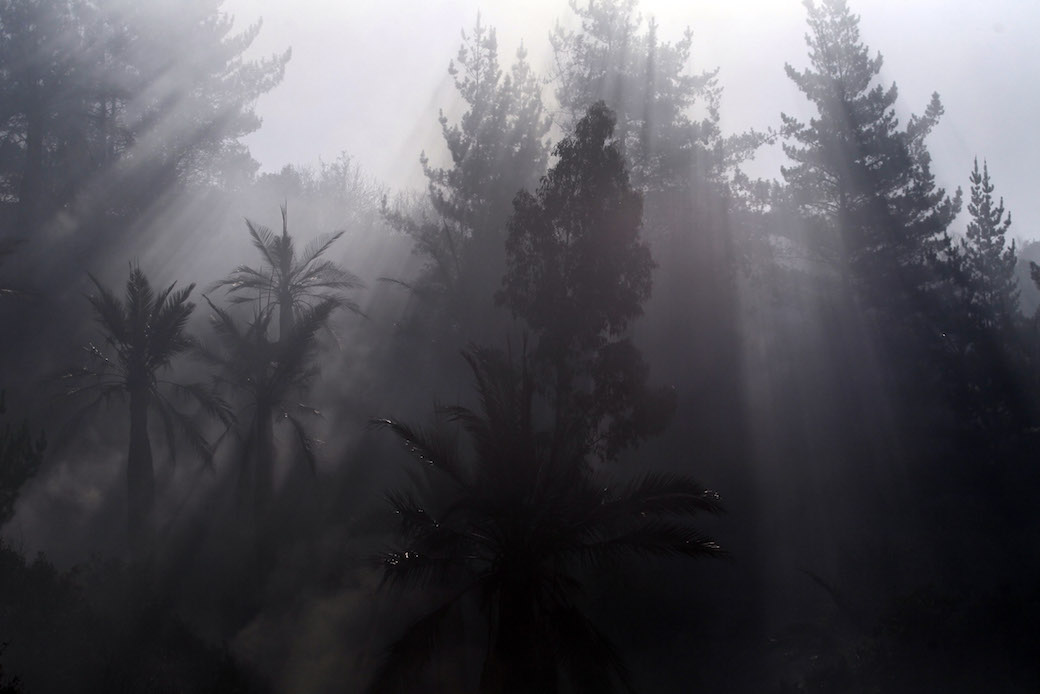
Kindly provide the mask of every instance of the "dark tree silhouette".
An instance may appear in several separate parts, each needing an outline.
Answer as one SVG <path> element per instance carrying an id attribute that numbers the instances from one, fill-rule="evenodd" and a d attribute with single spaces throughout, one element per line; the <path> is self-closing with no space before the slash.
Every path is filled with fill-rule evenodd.
<path id="1" fill-rule="evenodd" d="M 330 260 L 321 259 L 324 254 L 345 232 L 341 231 L 317 237 L 298 255 L 294 240 L 287 229 L 287 205 L 282 205 L 282 234 L 278 236 L 268 228 L 245 220 L 254 245 L 262 255 L 263 265 L 258 269 L 243 265 L 238 267 L 226 278 L 215 284 L 215 288 L 226 287 L 233 303 L 261 302 L 261 316 L 265 317 L 277 308 L 279 320 L 279 343 L 292 334 L 294 321 L 317 306 L 327 304 L 331 307 L 342 307 L 356 313 L 362 313 L 358 304 L 347 297 L 347 291 L 363 287 L 361 280 Z"/>
<path id="2" fill-rule="evenodd" d="M 0 529 L 13 517 L 15 503 L 19 493 L 24 484 L 35 475 L 41 463 L 47 440 L 42 433 L 34 438 L 26 424 L 14 429 L 9 423 L 5 423 L 0 435 Z M 5 393 L 0 390 L 0 416 L 6 413 Z"/>
<path id="3" fill-rule="evenodd" d="M 653 259 L 641 236 L 642 196 L 631 187 L 622 156 L 612 138 L 615 117 L 602 102 L 592 106 L 573 134 L 556 145 L 557 164 L 544 177 L 536 195 L 522 191 L 515 200 L 506 243 L 507 271 L 496 300 L 524 320 L 539 338 L 535 351 L 542 388 L 548 392 L 557 421 L 556 434 L 568 439 L 576 436 L 608 458 L 666 424 L 671 411 L 667 396 L 646 389 L 647 370 L 638 351 L 625 336 L 631 322 L 642 314 L 642 304 L 650 296 Z"/>
<path id="4" fill-rule="evenodd" d="M 527 60 L 527 52 L 521 45 L 511 70 L 505 76 L 499 65 L 496 31 L 482 22 L 479 13 L 472 31 L 463 33 L 463 43 L 448 69 L 460 97 L 468 108 L 456 125 L 441 112 L 439 118 L 442 134 L 452 163 L 447 168 L 434 167 L 424 151 L 420 158 L 428 184 L 431 215 L 419 218 L 385 206 L 385 213 L 391 225 L 413 237 L 415 252 L 428 260 L 422 275 L 412 286 L 422 294 L 439 294 L 450 321 L 480 322 L 490 305 L 478 305 L 494 288 L 502 275 L 504 229 L 514 195 L 523 188 L 533 186 L 545 168 L 548 152 L 546 139 L 550 123 L 543 110 L 539 83 Z"/>
<path id="5" fill-rule="evenodd" d="M 149 412 L 155 409 L 160 416 L 172 456 L 176 456 L 177 434 L 186 440 L 207 465 L 211 463 L 213 450 L 192 418 L 177 407 L 165 391 L 172 391 L 173 397 L 193 400 L 209 415 L 229 426 L 232 416 L 226 404 L 203 384 L 181 384 L 159 378 L 176 357 L 190 350 L 196 344 L 184 327 L 195 306 L 188 299 L 194 285 L 174 292 L 175 283 L 156 294 L 141 269 L 132 267 L 126 286 L 125 300 L 121 301 L 92 277 L 97 293 L 90 298 L 98 324 L 114 357 L 107 356 L 106 350 L 91 344 L 87 350 L 93 362 L 91 366 L 64 372 L 61 379 L 67 384 L 65 397 L 93 397 L 80 413 L 85 413 L 115 398 L 128 401 L 130 422 L 127 464 L 128 505 L 128 530 L 131 552 L 137 558 L 144 558 L 151 546 L 154 518 L 155 484 L 153 456 L 148 423 Z"/>
<path id="6" fill-rule="evenodd" d="M 581 566 L 608 572 L 619 562 L 669 556 L 719 556 L 720 548 L 690 525 L 699 513 L 719 513 L 717 496 L 686 477 L 651 473 L 627 482 L 606 481 L 589 466 L 580 438 L 561 448 L 556 437 L 536 425 L 536 383 L 525 356 L 517 365 L 495 350 L 475 349 L 464 355 L 473 373 L 480 402 L 478 412 L 461 406 L 442 408 L 439 414 L 466 432 L 473 455 L 468 459 L 444 430 L 425 431 L 395 420 L 377 421 L 397 434 L 430 480 L 447 484 L 446 495 L 394 491 L 387 496 L 399 520 L 400 547 L 383 555 L 384 581 L 394 587 L 425 586 L 445 591 L 450 598 L 410 627 L 392 646 L 369 691 L 376 692 L 406 691 L 443 638 L 445 620 L 467 600 L 476 600 L 489 624 L 487 648 L 480 680 L 481 693 L 557 692 L 563 677 L 578 691 L 632 690 L 625 668 L 608 640 L 580 609 Z"/>
<path id="7" fill-rule="evenodd" d="M 1021 378 L 1031 370 L 1019 305 L 1020 292 L 1016 275 L 1017 258 L 1014 240 L 1008 243 L 1007 234 L 1011 224 L 1010 213 L 1006 213 L 1002 199 L 993 199 L 994 188 L 985 161 L 981 172 L 976 158 L 970 177 L 969 221 L 965 235 L 950 260 L 956 282 L 950 307 L 948 341 L 957 350 L 957 372 L 949 385 L 955 388 L 951 400 L 960 410 L 960 428 L 964 434 L 976 436 L 981 445 L 992 445 L 1011 432 L 1020 432 L 1027 428 L 1031 419 L 1026 393 L 1030 389 Z"/>
<path id="8" fill-rule="evenodd" d="M 269 339 L 270 311 L 260 310 L 244 330 L 238 327 L 230 314 L 206 299 L 213 312 L 212 322 L 218 343 L 216 347 L 201 346 L 197 351 L 199 358 L 218 369 L 214 379 L 218 387 L 225 387 L 233 393 L 246 414 L 239 417 L 238 436 L 242 442 L 239 476 L 239 499 L 250 506 L 257 525 L 264 520 L 272 498 L 275 449 L 273 426 L 276 420 L 284 420 L 290 423 L 305 459 L 314 468 L 313 441 L 308 437 L 300 416 L 319 414 L 317 410 L 300 404 L 300 398 L 319 369 L 313 364 L 317 334 L 326 324 L 338 302 L 331 299 L 322 300 L 314 306 L 302 305 L 297 312 L 293 327 L 277 343 Z"/>
<path id="9" fill-rule="evenodd" d="M 1003 197 L 996 202 L 993 197 L 994 188 L 985 161 L 981 173 L 976 158 L 970 178 L 970 199 L 968 206 L 970 220 L 960 248 L 966 275 L 970 321 L 976 329 L 982 331 L 1007 330 L 1019 314 L 1019 292 L 1015 270 L 1017 263 L 1015 241 L 1008 243 L 1007 233 L 1011 225 L 1011 214 L 1005 212 Z"/>
<path id="10" fill-rule="evenodd" d="M 943 113 L 938 94 L 934 94 L 923 116 L 912 116 L 905 129 L 900 129 L 894 108 L 898 93 L 894 84 L 887 89 L 876 82 L 882 66 L 881 55 L 872 57 L 860 38 L 858 17 L 850 12 L 844 0 L 825 0 L 819 5 L 807 0 L 810 69 L 799 71 L 787 64 L 787 75 L 819 111 L 807 124 L 782 113 L 784 150 L 793 163 L 781 172 L 814 232 L 814 250 L 836 268 L 869 307 L 887 309 L 890 315 L 910 316 L 921 308 L 921 295 L 936 287 L 939 260 L 950 250 L 947 230 L 960 208 L 960 193 L 952 201 L 935 183 L 924 141 Z"/>
<path id="11" fill-rule="evenodd" d="M 692 163 L 700 176 L 718 177 L 763 140 L 756 132 L 733 138 L 723 138 L 719 125 L 720 88 L 716 70 L 695 74 L 688 72 L 694 35 L 688 27 L 680 40 L 671 43 L 658 40 L 658 25 L 652 16 L 645 25 L 634 0 L 593 0 L 587 3 L 570 2 L 581 29 L 570 29 L 558 24 L 550 36 L 554 55 L 556 94 L 563 111 L 563 125 L 572 129 L 594 103 L 602 101 L 617 115 L 617 145 L 626 159 L 636 185 L 646 191 L 666 188 L 689 174 Z M 695 121 L 689 114 L 696 103 L 706 110 L 704 118 Z"/>
<path id="12" fill-rule="evenodd" d="M 48 213 L 69 205 L 85 190 L 119 208 L 130 203 L 134 193 L 155 195 L 156 187 L 175 182 L 225 180 L 256 169 L 240 138 L 261 125 L 253 109 L 257 97 L 273 88 L 282 78 L 290 52 L 262 60 L 242 60 L 242 55 L 255 39 L 261 26 L 256 24 L 239 33 L 232 33 L 233 18 L 220 11 L 221 0 L 204 0 L 186 5 L 132 5 L 119 0 L 52 0 L 4 0 L 0 5 L 0 182 L 0 201 L 18 204 L 17 222 L 22 233 L 32 233 Z"/>

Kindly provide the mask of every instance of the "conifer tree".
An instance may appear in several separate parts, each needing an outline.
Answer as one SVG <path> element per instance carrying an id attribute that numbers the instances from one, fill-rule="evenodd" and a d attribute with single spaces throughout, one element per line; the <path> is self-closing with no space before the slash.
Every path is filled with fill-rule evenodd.
<path id="1" fill-rule="evenodd" d="M 525 191 L 516 198 L 506 241 L 507 271 L 496 300 L 525 322 L 537 337 L 534 357 L 540 372 L 540 382 L 556 417 L 555 435 L 567 441 L 581 440 L 588 449 L 608 458 L 664 427 L 671 413 L 671 395 L 650 390 L 646 385 L 648 370 L 638 350 L 628 338 L 630 323 L 643 313 L 642 305 L 650 297 L 653 262 L 648 245 L 641 239 L 642 195 L 631 186 L 618 144 L 613 138 L 615 123 L 613 114 L 601 101 L 590 108 L 573 135 L 561 141 L 553 151 L 559 162 L 546 174 L 535 196 Z"/>
<path id="2" fill-rule="evenodd" d="M 794 164 L 781 171 L 802 211 L 818 234 L 814 249 L 835 267 L 870 308 L 904 309 L 937 283 L 938 262 L 948 253 L 950 242 L 946 231 L 959 209 L 960 193 L 951 200 L 935 183 L 924 141 L 943 113 L 938 94 L 934 94 L 923 116 L 912 116 L 905 128 L 900 128 L 894 108 L 898 93 L 894 84 L 887 88 L 876 82 L 882 66 L 881 54 L 872 56 L 860 38 L 858 17 L 850 12 L 844 0 L 825 0 L 819 5 L 807 0 L 810 68 L 800 71 L 787 64 L 786 74 L 814 105 L 818 115 L 806 123 L 782 113 L 785 152 Z"/>
<path id="3" fill-rule="evenodd" d="M 719 102 L 721 91 L 716 78 L 717 69 L 697 74 L 688 72 L 693 36 L 689 28 L 675 43 L 658 39 L 658 25 L 652 17 L 644 24 L 634 0 L 595 0 L 586 4 L 570 3 L 579 20 L 581 30 L 570 30 L 558 25 L 550 37 L 557 67 L 554 76 L 565 127 L 571 130 L 593 104 L 601 100 L 617 115 L 616 141 L 630 169 L 634 185 L 647 190 L 674 185 L 688 173 L 694 156 L 701 175 L 719 177 L 727 164 L 724 143 L 719 126 Z M 696 104 L 703 108 L 703 118 L 696 120 L 689 115 Z"/>
<path id="4" fill-rule="evenodd" d="M 996 202 L 993 197 L 994 188 L 985 161 L 981 174 L 976 157 L 970 179 L 971 184 L 968 211 L 971 217 L 961 247 L 968 290 L 968 309 L 971 315 L 971 323 L 977 330 L 994 330 L 1008 328 L 1018 312 L 1019 291 L 1014 271 L 1017 263 L 1015 241 L 1007 242 L 1007 233 L 1011 223 L 1011 213 L 1005 211 L 1003 197 Z"/>
<path id="5" fill-rule="evenodd" d="M 22 234 L 32 232 L 49 214 L 89 193 L 120 210 L 133 203 L 153 205 L 157 189 L 178 182 L 223 182 L 257 168 L 240 139 L 261 125 L 254 107 L 257 98 L 281 82 L 290 52 L 258 60 L 242 58 L 259 33 L 260 23 L 235 33 L 233 17 L 221 10 L 221 0 L 197 0 L 186 3 L 136 3 L 125 0 L 0 0 L 0 201 L 17 204 L 17 224 Z"/>
<path id="6" fill-rule="evenodd" d="M 472 31 L 462 33 L 463 42 L 455 59 L 449 63 L 449 73 L 467 110 L 458 123 L 451 123 L 442 110 L 438 118 L 450 159 L 450 166 L 436 167 L 424 151 L 420 159 L 428 184 L 431 215 L 417 218 L 398 211 L 384 210 L 391 224 L 414 238 L 415 252 L 427 259 L 427 265 L 415 288 L 447 297 L 448 319 L 453 322 L 470 318 L 469 313 L 480 310 L 472 302 L 485 302 L 502 275 L 505 226 L 514 196 L 522 189 L 534 187 L 546 164 L 549 121 L 544 113 L 538 81 L 527 60 L 527 50 L 521 45 L 517 52 L 516 61 L 506 75 L 499 65 L 496 30 L 484 24 L 479 14 Z"/>

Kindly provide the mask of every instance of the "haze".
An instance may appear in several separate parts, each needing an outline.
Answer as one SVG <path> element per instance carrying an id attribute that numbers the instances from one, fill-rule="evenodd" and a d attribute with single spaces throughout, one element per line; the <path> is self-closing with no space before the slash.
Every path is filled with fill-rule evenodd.
<path id="1" fill-rule="evenodd" d="M 717 692 L 783 694 L 1040 692 L 1040 201 L 1036 176 L 1040 5 L 1025 1 L 735 0 L 730 2 L 494 1 L 0 0 L 0 694 L 65 692 L 424 693 Z"/>

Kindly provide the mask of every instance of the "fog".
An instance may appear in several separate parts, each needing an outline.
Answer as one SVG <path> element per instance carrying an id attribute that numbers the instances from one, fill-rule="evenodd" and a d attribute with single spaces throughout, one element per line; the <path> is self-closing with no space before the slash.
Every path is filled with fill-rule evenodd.
<path id="1" fill-rule="evenodd" d="M 691 2 L 339 2 L 67 0 L 0 0 L 0 692 L 557 692 L 618 691 L 801 692 L 1036 691 L 1040 681 L 1037 436 L 1040 431 L 1040 203 L 1034 193 L 1040 141 L 1032 135 L 1040 10 L 1031 2 L 896 3 L 862 0 Z"/>

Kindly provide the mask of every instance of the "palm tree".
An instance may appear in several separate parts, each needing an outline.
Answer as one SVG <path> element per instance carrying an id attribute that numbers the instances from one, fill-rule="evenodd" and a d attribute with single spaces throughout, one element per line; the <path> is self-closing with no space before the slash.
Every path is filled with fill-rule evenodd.
<path id="1" fill-rule="evenodd" d="M 400 546 L 381 557 L 385 582 L 398 586 L 421 585 L 442 588 L 449 597 L 436 609 L 415 623 L 393 644 L 370 689 L 375 692 L 401 691 L 430 657 L 445 619 L 470 598 L 476 598 L 488 622 L 488 643 L 479 685 L 483 693 L 556 692 L 563 677 L 578 691 L 632 690 L 624 667 L 609 641 L 581 611 L 576 598 L 582 584 L 575 572 L 584 565 L 604 569 L 618 560 L 649 556 L 719 556 L 723 551 L 689 524 L 699 512 L 718 513 L 717 495 L 684 476 L 652 473 L 626 483 L 606 484 L 586 462 L 586 449 L 580 441 L 564 452 L 550 432 L 536 430 L 534 401 L 535 385 L 524 360 L 519 368 L 498 351 L 477 349 L 464 354 L 475 376 L 480 412 L 461 407 L 440 408 L 440 414 L 468 434 L 473 459 L 465 460 L 452 438 L 441 431 L 425 431 L 391 419 L 376 422 L 391 429 L 432 477 L 446 482 L 450 491 L 444 500 L 428 493 L 422 501 L 412 493 L 395 492 L 387 496 L 399 521 Z"/>
<path id="2" fill-rule="evenodd" d="M 233 303 L 246 303 L 254 301 L 257 296 L 271 298 L 264 303 L 263 313 L 279 309 L 279 340 L 290 334 L 294 320 L 306 309 L 316 307 L 319 303 L 332 302 L 333 307 L 342 307 L 359 314 L 361 310 L 357 303 L 346 298 L 346 292 L 363 286 L 361 280 L 335 263 L 320 257 L 346 232 L 342 231 L 318 237 L 306 247 L 301 255 L 297 256 L 294 240 L 287 231 L 287 205 L 281 205 L 283 228 L 280 237 L 267 227 L 245 220 L 250 235 L 263 260 L 263 266 L 259 269 L 243 265 L 236 268 L 229 276 L 215 284 L 214 288 L 225 287 Z"/>
<path id="3" fill-rule="evenodd" d="M 185 438 L 207 465 L 212 462 L 212 449 L 191 417 L 178 409 L 164 391 L 171 391 L 177 398 L 193 400 L 208 414 L 230 426 L 231 415 L 227 405 L 203 384 L 181 384 L 159 378 L 159 374 L 169 369 L 173 359 L 193 347 L 195 341 L 184 329 L 195 305 L 187 300 L 195 285 L 174 292 L 175 283 L 156 294 L 140 267 L 132 267 L 126 286 L 125 301 L 121 301 L 91 276 L 97 293 L 89 298 L 107 345 L 115 354 L 110 358 L 104 350 L 92 344 L 87 349 L 93 365 L 64 372 L 62 378 L 68 385 L 63 394 L 68 397 L 91 395 L 95 396 L 80 412 L 85 413 L 113 399 L 128 400 L 130 425 L 127 465 L 128 504 L 128 530 L 131 552 L 137 558 L 143 557 L 150 546 L 153 532 L 155 492 L 154 464 L 148 424 L 148 414 L 153 408 L 160 414 L 172 456 L 176 457 L 176 433 Z"/>
<path id="4" fill-rule="evenodd" d="M 215 348 L 202 346 L 196 351 L 199 358 L 217 368 L 216 384 L 235 393 L 247 414 L 240 417 L 239 437 L 242 443 L 242 455 L 239 473 L 239 491 L 242 502 L 251 496 L 254 520 L 258 522 L 264 517 L 273 494 L 274 444 L 273 425 L 276 419 L 290 422 L 305 460 L 314 468 L 313 440 L 308 437 L 300 416 L 320 414 L 317 410 L 300 404 L 299 399 L 319 369 L 311 363 L 317 345 L 316 336 L 338 304 L 333 300 L 324 300 L 313 306 L 302 306 L 293 327 L 275 343 L 268 338 L 271 311 L 260 310 L 245 328 L 241 329 L 228 312 L 218 307 L 205 297 L 213 312 L 212 323 L 219 345 Z"/>

